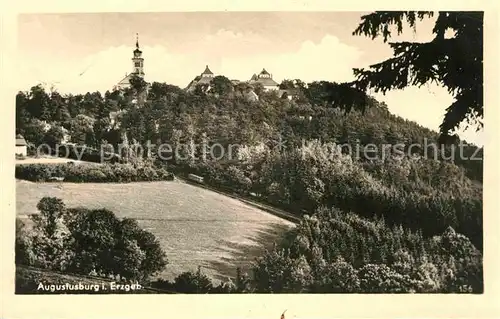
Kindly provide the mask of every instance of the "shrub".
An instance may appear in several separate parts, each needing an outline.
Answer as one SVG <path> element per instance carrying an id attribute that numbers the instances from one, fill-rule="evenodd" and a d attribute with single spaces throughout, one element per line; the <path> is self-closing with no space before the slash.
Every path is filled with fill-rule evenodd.
<path id="1" fill-rule="evenodd" d="M 159 169 L 152 166 L 145 166 L 137 168 L 128 164 L 77 165 L 71 164 L 30 164 L 26 165 L 16 165 L 15 178 L 37 182 L 50 182 L 52 178 L 57 177 L 63 178 L 67 182 L 74 182 L 78 183 L 82 182 L 105 183 L 121 183 L 147 181 L 170 181 L 174 180 L 174 175 L 162 168 Z"/>
<path id="2" fill-rule="evenodd" d="M 360 282 L 360 290 L 366 293 L 395 293 L 414 292 L 411 286 L 409 277 L 398 273 L 386 265 L 382 264 L 381 265 L 375 264 L 367 264 L 359 270 L 358 274 Z"/>
<path id="3" fill-rule="evenodd" d="M 162 289 L 188 294 L 201 293 L 207 294 L 208 293 L 230 293 L 243 292 L 235 284 L 230 281 L 228 282 L 222 282 L 217 285 L 213 283 L 211 279 L 201 271 L 201 267 L 200 266 L 196 272 L 187 271 L 182 273 L 175 278 L 173 282 L 161 279 L 154 281 L 151 285 L 153 288 Z"/>
<path id="4" fill-rule="evenodd" d="M 22 223 L 17 221 L 16 228 L 16 264 L 21 265 L 38 267 L 43 269 L 88 275 L 92 273 L 105 277 L 118 278 L 122 281 L 138 281 L 142 283 L 147 282 L 149 278 L 164 269 L 167 263 L 166 255 L 162 250 L 158 240 L 153 234 L 140 228 L 137 222 L 132 219 L 118 219 L 113 212 L 105 209 L 90 210 L 84 209 L 67 209 L 59 198 L 43 197 L 37 207 L 41 213 L 29 216 L 34 225 L 32 231 L 27 234 Z"/>
<path id="5" fill-rule="evenodd" d="M 183 273 L 174 279 L 174 284 L 175 290 L 182 293 L 208 293 L 213 287 L 211 280 L 206 275 L 202 274 L 200 268 L 196 273 L 188 272 Z"/>
<path id="6" fill-rule="evenodd" d="M 16 218 L 16 226 L 15 249 L 15 264 L 22 264 L 29 265 L 33 263 L 34 261 L 33 244 L 28 232 L 26 226 L 24 222 L 18 218 Z"/>

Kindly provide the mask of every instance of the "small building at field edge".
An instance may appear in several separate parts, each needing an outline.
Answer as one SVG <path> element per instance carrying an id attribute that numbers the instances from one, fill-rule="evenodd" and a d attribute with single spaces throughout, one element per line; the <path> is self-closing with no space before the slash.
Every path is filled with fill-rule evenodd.
<path id="1" fill-rule="evenodd" d="M 23 136 L 20 135 L 16 135 L 16 144 L 15 155 L 27 156 L 27 143 Z"/>

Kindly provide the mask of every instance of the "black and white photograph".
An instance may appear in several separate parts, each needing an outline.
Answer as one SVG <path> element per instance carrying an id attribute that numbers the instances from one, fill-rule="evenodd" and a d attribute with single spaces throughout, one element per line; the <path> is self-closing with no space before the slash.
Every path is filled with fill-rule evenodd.
<path id="1" fill-rule="evenodd" d="M 24 13 L 17 16 L 15 123 L 15 154 L 3 154 L 15 159 L 15 295 L 180 294 L 483 294 L 485 283 L 483 272 L 483 148 L 485 144 L 483 105 L 483 11 L 220 11 L 201 12 L 122 12 Z M 283 319 L 294 318 L 285 312 L 274 315 Z"/>

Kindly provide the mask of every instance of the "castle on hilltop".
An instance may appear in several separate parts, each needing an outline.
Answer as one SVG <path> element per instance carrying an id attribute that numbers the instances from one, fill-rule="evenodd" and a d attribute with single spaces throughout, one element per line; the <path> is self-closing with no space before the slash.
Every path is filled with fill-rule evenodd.
<path id="1" fill-rule="evenodd" d="M 264 67 L 261 72 L 257 74 L 253 74 L 248 81 L 231 80 L 233 86 L 244 83 L 248 84 L 248 86 L 251 92 L 247 91 L 245 94 L 251 94 L 254 100 L 259 98 L 253 91 L 254 85 L 261 85 L 265 92 L 276 91 L 280 97 L 284 98 L 285 96 L 290 100 L 296 93 L 291 90 L 281 90 L 278 83 L 273 78 L 272 74 L 268 72 Z M 139 44 L 138 34 L 136 34 L 136 48 L 133 52 L 132 62 L 133 66 L 132 72 L 128 74 L 114 86 L 114 90 L 119 90 L 129 88 L 131 87 L 131 80 L 134 75 L 144 79 L 144 59 Z M 198 85 L 203 85 L 205 91 L 210 91 L 212 82 L 215 76 L 215 75 L 210 69 L 207 64 L 204 71 L 193 79 L 184 90 L 192 93 Z M 149 89 L 149 82 L 147 87 Z"/>
<path id="2" fill-rule="evenodd" d="M 254 74 L 248 81 L 244 82 L 237 80 L 231 80 L 231 82 L 234 86 L 240 83 L 248 83 L 249 85 L 260 84 L 264 89 L 264 91 L 272 91 L 279 90 L 279 84 L 273 80 L 272 75 L 265 68 L 258 74 Z M 214 77 L 214 73 L 210 70 L 207 64 L 205 70 L 198 76 L 197 76 L 190 82 L 186 88 L 187 92 L 192 92 L 199 85 L 206 85 L 206 90 L 209 90 L 211 82 Z"/>
<path id="3" fill-rule="evenodd" d="M 271 91 L 278 90 L 279 88 L 279 84 L 275 81 L 273 80 L 272 75 L 265 69 L 263 69 L 258 75 L 254 74 L 248 82 L 250 84 L 254 84 L 258 83 L 262 85 L 264 89 L 264 91 Z"/>
<path id="4" fill-rule="evenodd" d="M 251 78 L 247 81 L 240 81 L 234 79 L 230 80 L 234 88 L 235 87 L 240 84 L 247 84 L 247 87 L 242 94 L 252 100 L 259 100 L 258 96 L 254 91 L 255 85 L 261 85 L 264 92 L 268 92 L 273 91 L 277 93 L 280 98 L 286 98 L 290 100 L 297 96 L 297 90 L 293 89 L 280 89 L 279 84 L 274 80 L 272 75 L 264 67 L 261 72 L 257 74 L 253 74 Z M 203 90 L 206 92 L 210 92 L 212 81 L 215 77 L 213 72 L 210 69 L 208 65 L 206 65 L 205 70 L 200 75 L 195 77 L 188 85 L 185 90 L 192 93 L 198 85 L 203 85 Z"/>
<path id="5" fill-rule="evenodd" d="M 207 64 L 206 67 L 204 71 L 198 76 L 197 76 L 190 82 L 186 88 L 186 91 L 190 92 L 194 91 L 197 85 L 207 85 L 207 90 L 211 89 L 210 88 L 210 85 L 214 77 L 214 74 L 209 68 Z"/>

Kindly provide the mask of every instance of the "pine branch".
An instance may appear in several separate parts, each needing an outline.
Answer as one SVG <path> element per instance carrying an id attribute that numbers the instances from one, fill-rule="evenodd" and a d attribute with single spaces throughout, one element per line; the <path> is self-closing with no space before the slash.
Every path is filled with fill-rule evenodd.
<path id="1" fill-rule="evenodd" d="M 456 96 L 455 100 L 447 109 L 442 123 L 440 126 L 440 133 L 445 134 L 458 128 L 460 124 L 465 120 L 471 124 L 482 126 L 484 124 L 479 120 L 483 117 L 482 108 L 482 103 L 478 104 L 478 94 L 482 94 L 482 88 L 481 91 L 471 90 L 461 92 Z M 475 112 L 470 112 L 470 108 L 474 108 Z"/>
<path id="2" fill-rule="evenodd" d="M 403 31 L 403 23 L 405 20 L 414 31 L 416 31 L 416 20 L 423 20 L 424 18 L 433 16 L 433 12 L 427 11 L 383 11 L 385 12 L 377 11 L 371 14 L 362 16 L 362 22 L 353 33 L 353 35 L 363 35 L 368 36 L 374 39 L 382 35 L 384 43 L 392 36 L 391 32 L 389 28 L 394 25 L 397 27 L 397 34 L 400 35 Z"/>
<path id="3" fill-rule="evenodd" d="M 362 69 L 354 69 L 354 73 L 356 77 L 355 86 L 360 90 L 373 89 L 377 92 L 381 91 L 384 95 L 388 90 L 397 89 L 402 89 L 410 85 L 414 85 L 419 87 L 429 82 L 438 82 L 440 79 L 439 71 L 434 66 L 433 61 L 438 48 L 432 43 L 419 43 L 402 42 L 398 43 L 391 43 L 390 45 L 393 49 L 395 57 L 386 60 L 377 64 L 371 65 L 368 70 Z"/>
<path id="4" fill-rule="evenodd" d="M 396 89 L 402 89 L 410 85 L 419 87 L 430 82 L 438 83 L 445 87 L 455 98 L 456 102 L 449 106 L 440 129 L 443 135 L 455 129 L 465 120 L 482 126 L 483 106 L 483 12 L 439 12 L 433 31 L 435 37 L 431 42 L 425 43 L 402 42 L 389 44 L 393 50 L 394 57 L 380 63 L 372 65 L 367 69 L 353 69 L 356 79 L 352 84 L 356 88 L 362 90 L 373 89 L 377 92 L 385 93 L 389 90 Z M 386 43 L 391 34 L 389 27 L 396 25 L 398 35 L 403 32 L 403 21 L 407 22 L 409 26 L 415 28 L 415 21 L 434 16 L 432 12 L 423 11 L 415 12 L 393 11 L 395 12 L 376 12 L 362 17 L 362 22 L 352 34 L 369 36 L 373 39 L 381 35 Z M 454 32 L 450 38 L 446 35 L 450 30 Z"/>

